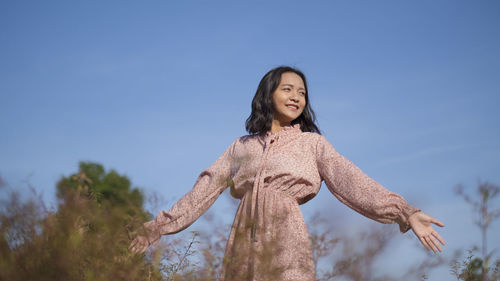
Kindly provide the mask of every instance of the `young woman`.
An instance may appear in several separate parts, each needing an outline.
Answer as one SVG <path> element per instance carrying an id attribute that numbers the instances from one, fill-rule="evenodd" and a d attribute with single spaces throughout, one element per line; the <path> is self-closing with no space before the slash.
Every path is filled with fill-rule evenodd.
<path id="1" fill-rule="evenodd" d="M 402 197 L 389 191 L 365 174 L 351 162 L 339 154 L 320 132 L 314 122 L 315 116 L 309 102 L 306 78 L 299 70 L 286 66 L 272 69 L 262 78 L 252 102 L 252 112 L 246 123 L 246 129 L 251 134 L 236 139 L 214 164 L 201 173 L 192 190 L 179 200 L 170 211 L 163 211 L 152 221 L 145 223 L 146 235 L 137 237 L 131 244 L 131 250 L 140 253 L 159 240 L 162 235 L 177 233 L 190 225 L 208 209 L 225 189 L 230 186 L 232 196 L 241 199 L 227 244 L 221 280 L 315 280 L 315 271 L 309 236 L 299 206 L 313 198 L 318 192 L 322 181 L 341 202 L 367 217 L 383 223 L 398 223 L 401 231 L 406 232 L 411 228 L 421 242 L 428 250 L 441 251 L 444 241 L 430 224 L 444 225 L 440 222 L 408 204 Z"/>

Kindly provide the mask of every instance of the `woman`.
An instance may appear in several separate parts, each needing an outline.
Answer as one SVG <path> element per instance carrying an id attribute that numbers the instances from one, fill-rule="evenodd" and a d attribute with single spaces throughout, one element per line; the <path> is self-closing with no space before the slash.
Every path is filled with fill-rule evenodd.
<path id="1" fill-rule="evenodd" d="M 315 116 L 309 104 L 306 77 L 298 70 L 287 66 L 274 68 L 262 78 L 252 103 L 252 112 L 246 123 L 246 128 L 250 135 L 237 138 L 214 164 L 201 173 L 192 190 L 179 200 L 168 212 L 162 211 L 155 220 L 144 224 L 147 234 L 138 237 L 131 243 L 131 251 L 142 252 L 160 239 L 161 235 L 176 233 L 188 227 L 211 206 L 226 187 L 230 186 L 232 196 L 241 199 L 227 244 L 221 280 L 315 280 L 315 271 L 309 236 L 299 206 L 313 198 L 319 190 L 322 181 L 340 201 L 363 215 L 383 223 L 398 223 L 401 231 L 406 232 L 411 228 L 427 250 L 440 251 L 445 242 L 430 224 L 444 225 L 440 222 L 409 205 L 402 197 L 387 190 L 338 153 L 321 134 L 314 122 Z"/>

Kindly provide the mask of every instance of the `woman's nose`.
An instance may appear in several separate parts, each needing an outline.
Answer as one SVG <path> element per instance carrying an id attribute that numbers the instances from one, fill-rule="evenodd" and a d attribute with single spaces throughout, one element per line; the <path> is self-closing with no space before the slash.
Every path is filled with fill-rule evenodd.
<path id="1" fill-rule="evenodd" d="M 295 93 L 291 95 L 290 100 L 292 100 L 296 102 L 300 101 L 299 100 L 298 96 L 300 95 L 297 93 Z"/>

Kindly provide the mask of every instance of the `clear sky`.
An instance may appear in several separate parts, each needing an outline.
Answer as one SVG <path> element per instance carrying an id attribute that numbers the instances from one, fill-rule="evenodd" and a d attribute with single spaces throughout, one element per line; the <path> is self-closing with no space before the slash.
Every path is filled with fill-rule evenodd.
<path id="1" fill-rule="evenodd" d="M 421 1 L 111 1 L 5 1 L 0 1 L 0 175 L 12 187 L 24 186 L 27 179 L 49 203 L 54 203 L 55 183 L 61 176 L 76 172 L 79 161 L 95 161 L 126 175 L 148 194 L 156 193 L 170 202 L 162 207 L 166 209 L 190 189 L 201 171 L 212 163 L 235 138 L 245 134 L 244 123 L 250 112 L 250 103 L 260 78 L 271 68 L 280 65 L 290 65 L 303 70 L 308 78 L 310 99 L 322 132 L 338 151 L 387 188 L 404 196 L 409 202 L 443 221 L 447 225 L 441 232 L 448 243 L 448 255 L 456 248 L 467 249 L 479 242 L 479 232 L 473 224 L 470 208 L 453 194 L 453 187 L 460 183 L 472 190 L 480 179 L 500 184 L 500 27 L 500 1 L 425 0 Z M 339 203 L 325 188 L 303 208 L 306 219 L 316 211 L 327 212 L 333 223 L 341 225 L 363 225 L 370 222 Z M 210 212 L 229 224 L 235 211 L 229 200 L 221 198 Z M 496 223 L 490 233 L 489 248 L 500 247 L 500 223 Z M 403 240 L 396 251 L 406 258 L 414 243 Z M 447 267 L 440 274 L 451 279 Z"/>

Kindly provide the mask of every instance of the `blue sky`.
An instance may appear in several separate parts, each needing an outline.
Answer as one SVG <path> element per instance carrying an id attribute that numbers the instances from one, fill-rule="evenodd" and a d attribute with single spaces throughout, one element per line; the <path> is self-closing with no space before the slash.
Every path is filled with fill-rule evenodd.
<path id="1" fill-rule="evenodd" d="M 95 161 L 126 175 L 148 194 L 156 193 L 170 203 L 160 207 L 167 208 L 191 188 L 199 173 L 213 162 L 235 138 L 245 134 L 244 123 L 250 112 L 250 103 L 260 78 L 271 68 L 280 65 L 291 65 L 303 70 L 308 78 L 311 103 L 317 114 L 320 128 L 337 150 L 386 187 L 402 195 L 411 203 L 445 222 L 447 226 L 441 232 L 449 244 L 447 249 L 468 248 L 479 242 L 479 232 L 472 223 L 470 209 L 451 191 L 457 183 L 472 189 L 480 178 L 500 185 L 500 113 L 500 3 L 495 1 L 351 1 L 336 1 L 1 1 L 0 7 L 0 175 L 12 187 L 24 186 L 27 179 L 41 193 L 47 202 L 54 203 L 55 183 L 60 177 L 76 171 L 79 161 Z M 303 207 L 306 218 L 317 211 L 330 213 L 339 225 L 363 225 L 370 222 L 343 206 L 324 188 L 316 198 Z M 222 197 L 210 211 L 227 223 L 231 223 L 234 206 Z M 500 228 L 498 222 L 490 232 L 489 249 L 500 246 Z M 396 252 L 404 252 L 415 245 L 403 241 Z"/>

